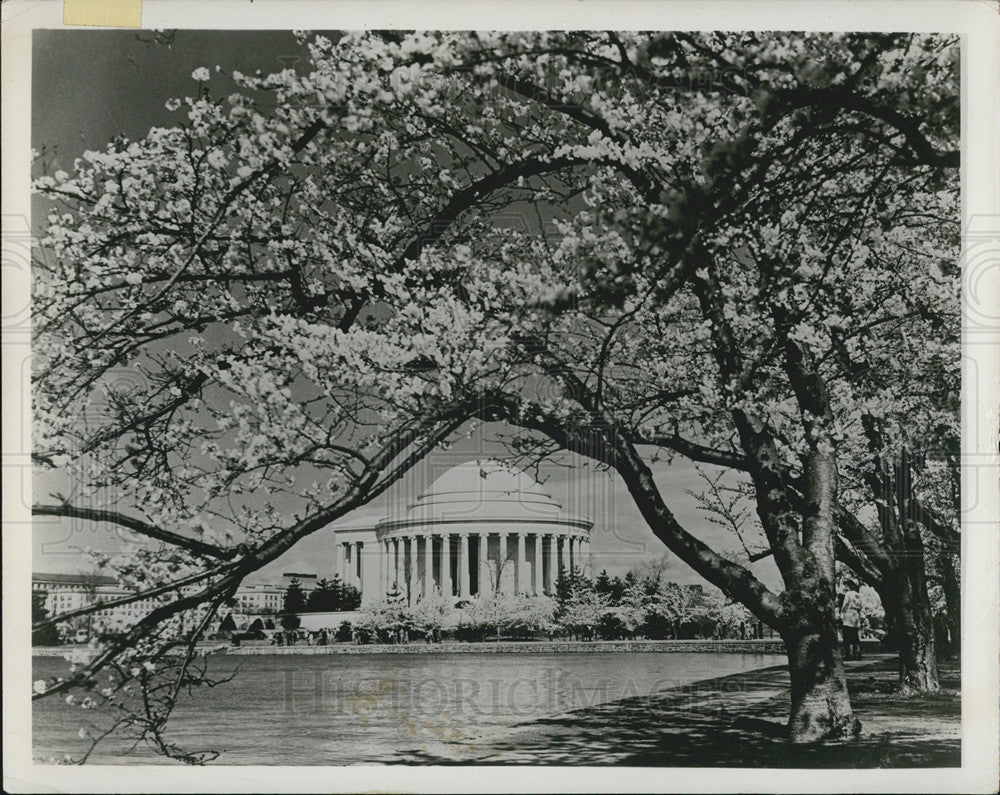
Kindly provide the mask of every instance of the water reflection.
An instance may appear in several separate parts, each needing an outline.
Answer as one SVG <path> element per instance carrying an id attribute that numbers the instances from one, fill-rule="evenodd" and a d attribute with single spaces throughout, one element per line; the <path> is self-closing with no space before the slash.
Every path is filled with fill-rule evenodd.
<path id="1" fill-rule="evenodd" d="M 169 739 L 189 749 L 221 749 L 220 764 L 341 764 L 410 761 L 415 755 L 445 753 L 456 759 L 467 753 L 480 754 L 512 727 L 577 710 L 627 700 L 633 705 L 668 694 L 696 705 L 706 696 L 697 686 L 698 681 L 785 663 L 779 655 L 639 652 L 632 653 L 266 656 L 212 658 L 217 673 L 242 665 L 234 682 L 199 694 L 177 707 Z M 34 705 L 35 756 L 40 760 L 80 753 L 86 745 L 77 735 L 81 728 L 97 730 L 102 716 L 68 710 L 63 703 L 43 700 Z M 123 757 L 123 746 L 110 743 L 91 758 L 94 763 L 151 763 L 160 759 L 142 747 Z M 35 679 L 57 674 L 65 663 L 56 657 L 35 659 Z"/>

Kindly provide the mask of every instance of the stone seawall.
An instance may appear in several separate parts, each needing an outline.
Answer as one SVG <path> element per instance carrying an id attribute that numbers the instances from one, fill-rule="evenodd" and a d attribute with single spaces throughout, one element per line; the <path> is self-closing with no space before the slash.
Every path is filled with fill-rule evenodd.
<path id="1" fill-rule="evenodd" d="M 209 642 L 198 645 L 198 654 L 222 653 L 232 655 L 311 655 L 334 654 L 440 654 L 567 653 L 636 652 L 689 652 L 763 654 L 785 654 L 784 646 L 779 639 L 747 640 L 647 640 L 625 641 L 541 641 L 464 643 L 452 642 L 429 644 L 419 641 L 406 644 L 376 644 L 358 645 L 341 643 L 325 646 L 296 645 L 291 647 L 264 644 L 235 647 L 219 642 Z M 96 652 L 85 647 L 64 646 L 60 647 L 33 647 L 33 656 L 67 656 L 74 654 L 86 658 L 94 656 Z M 867 653 L 878 652 L 878 641 L 861 641 Z"/>
<path id="2" fill-rule="evenodd" d="M 232 647 L 218 650 L 223 653 L 236 655 L 355 654 L 387 654 L 525 653 L 668 652 L 754 653 L 765 654 L 784 654 L 784 645 L 777 639 L 758 640 L 673 640 L 603 641 L 546 641 L 463 643 L 450 642 L 431 644 L 418 641 L 406 644 L 372 644 L 364 645 L 340 644 L 325 646 L 296 645 L 291 647 L 282 647 L 267 645 Z"/>

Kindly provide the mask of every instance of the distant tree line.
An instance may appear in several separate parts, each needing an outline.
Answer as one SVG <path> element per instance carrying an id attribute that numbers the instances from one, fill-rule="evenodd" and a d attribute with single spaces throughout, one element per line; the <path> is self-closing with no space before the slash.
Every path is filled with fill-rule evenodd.
<path id="1" fill-rule="evenodd" d="M 640 638 L 653 639 L 744 638 L 762 636 L 757 620 L 745 607 L 726 598 L 717 589 L 677 583 L 665 577 L 662 563 L 636 567 L 623 577 L 611 576 L 604 569 L 594 580 L 574 568 L 561 575 L 556 586 L 556 623 L 564 634 L 574 638 L 607 640 Z"/>
<path id="2" fill-rule="evenodd" d="M 282 611 L 282 626 L 287 629 L 293 629 L 299 626 L 298 615 L 306 613 L 351 611 L 359 608 L 361 603 L 361 595 L 359 590 L 353 586 L 343 583 L 338 574 L 331 579 L 319 579 L 315 588 L 308 592 L 304 590 L 298 578 L 292 578 L 284 595 Z"/>
<path id="3" fill-rule="evenodd" d="M 465 641 L 518 640 L 556 637 L 585 640 L 732 638 L 763 637 L 763 627 L 745 607 L 724 597 L 720 591 L 698 585 L 683 585 L 665 578 L 662 564 L 642 564 L 621 577 L 609 575 L 605 569 L 594 579 L 574 567 L 560 573 L 553 596 L 496 593 L 480 595 L 455 603 L 438 592 L 409 606 L 402 592 L 393 588 L 382 601 L 364 606 L 354 625 L 362 642 L 393 643 L 419 638 L 435 642 L 446 636 Z"/>

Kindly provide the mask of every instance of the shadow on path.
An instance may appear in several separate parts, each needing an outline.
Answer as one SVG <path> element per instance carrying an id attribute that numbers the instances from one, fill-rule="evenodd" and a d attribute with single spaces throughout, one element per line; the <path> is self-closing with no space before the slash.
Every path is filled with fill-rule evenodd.
<path id="1" fill-rule="evenodd" d="M 514 726 L 491 736 L 470 737 L 433 748 L 407 750 L 404 761 L 415 764 L 471 764 L 603 766 L 610 765 L 649 766 L 854 768 L 889 767 L 960 767 L 960 710 L 958 666 L 953 662 L 942 667 L 941 695 L 904 697 L 894 693 L 895 659 L 885 654 L 859 663 L 848 663 L 848 677 L 855 711 L 864 726 L 861 738 L 853 743 L 833 743 L 812 747 L 792 747 L 784 741 L 783 725 L 789 710 L 787 667 L 781 666 L 702 682 L 650 696 L 630 698 Z"/>

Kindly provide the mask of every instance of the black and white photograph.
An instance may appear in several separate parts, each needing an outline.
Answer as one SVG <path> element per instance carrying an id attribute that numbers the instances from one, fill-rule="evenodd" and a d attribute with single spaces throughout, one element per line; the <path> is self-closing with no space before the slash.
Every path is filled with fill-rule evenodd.
<path id="1" fill-rule="evenodd" d="M 997 38 L 996 9 L 962 1 L 919 5 L 937 15 L 792 27 L 773 12 L 759 25 L 744 3 L 737 24 L 694 24 L 644 4 L 600 5 L 599 24 L 500 16 L 501 4 L 484 4 L 484 16 L 371 18 L 259 2 L 269 24 L 187 14 L 161 27 L 149 1 L 140 27 L 49 24 L 22 31 L 24 113 L 4 102 L 4 122 L 31 150 L 4 174 L 4 194 L 24 197 L 4 211 L 4 293 L 23 289 L 23 307 L 4 297 L 4 389 L 20 392 L 22 420 L 4 415 L 4 470 L 18 473 L 4 497 L 4 696 L 25 720 L 17 729 L 32 774 L 4 781 L 10 791 L 168 791 L 200 780 L 208 791 L 279 791 L 307 786 L 295 770 L 325 768 L 324 791 L 664 791 L 712 786 L 715 791 L 872 791 L 886 772 L 907 776 L 906 791 L 997 791 L 997 364 L 1000 214 L 971 211 L 996 201 L 996 152 L 969 160 L 996 123 L 997 98 L 970 104 L 970 60 Z M 15 590 L 24 642 L 9 642 Z M 694 767 L 726 779 L 677 779 Z"/>

